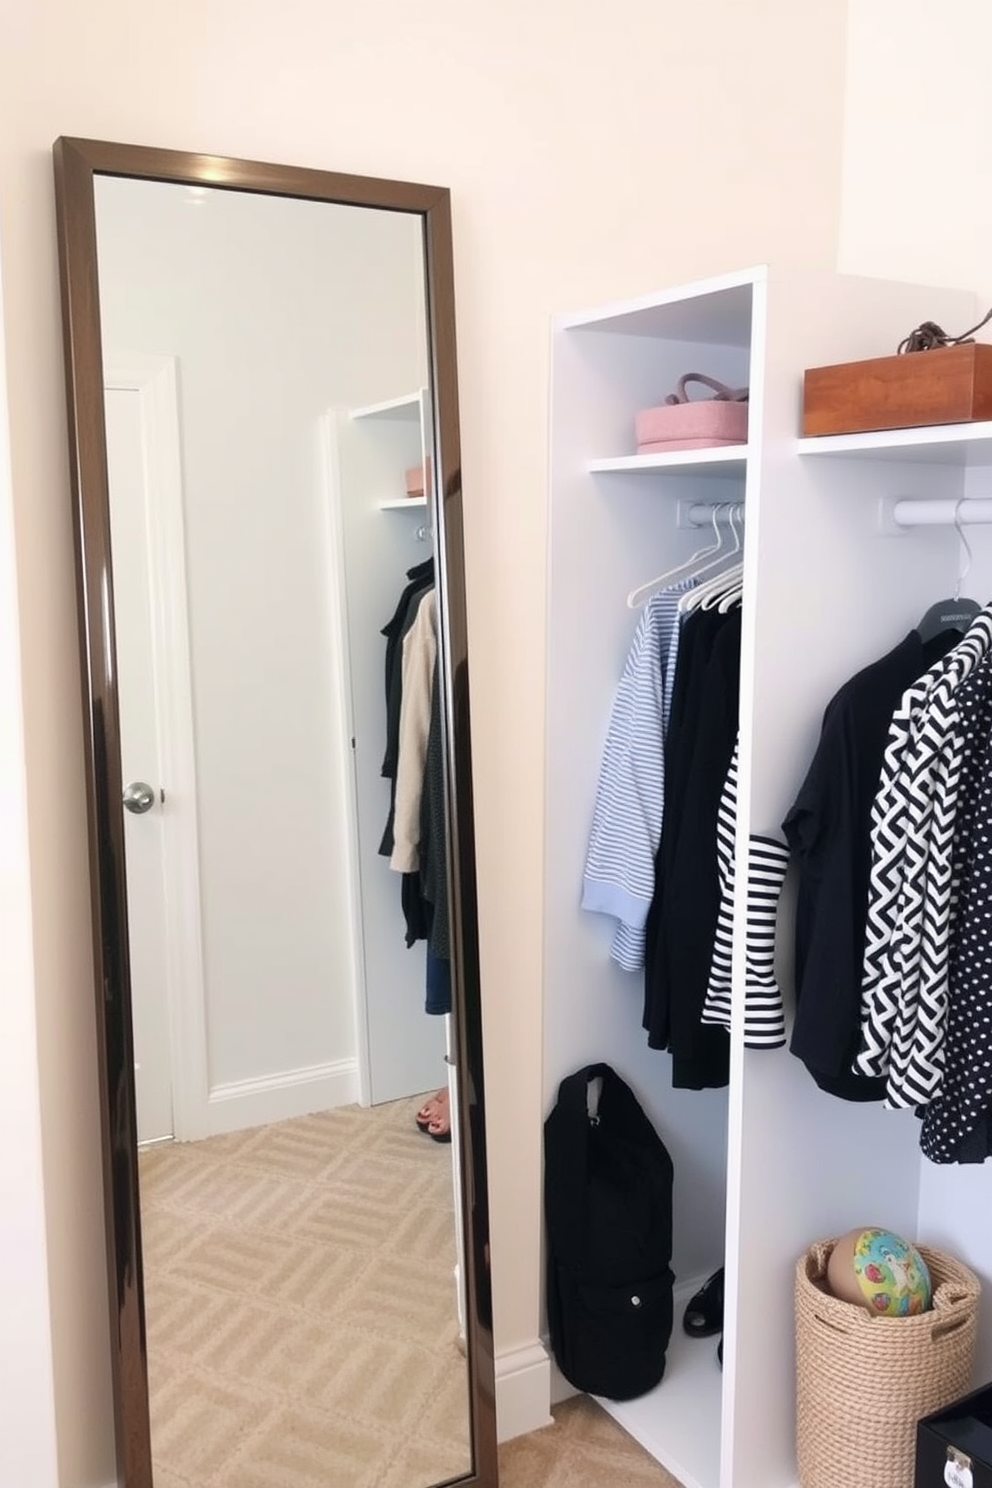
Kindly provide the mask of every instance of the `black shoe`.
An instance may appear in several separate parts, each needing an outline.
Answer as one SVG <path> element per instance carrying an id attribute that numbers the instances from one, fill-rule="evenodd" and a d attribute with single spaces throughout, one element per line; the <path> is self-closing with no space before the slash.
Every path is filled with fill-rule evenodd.
<path id="1" fill-rule="evenodd" d="M 683 1326 L 686 1333 L 693 1338 L 706 1338 L 722 1331 L 724 1300 L 724 1267 L 714 1273 L 688 1302 L 683 1318 Z"/>

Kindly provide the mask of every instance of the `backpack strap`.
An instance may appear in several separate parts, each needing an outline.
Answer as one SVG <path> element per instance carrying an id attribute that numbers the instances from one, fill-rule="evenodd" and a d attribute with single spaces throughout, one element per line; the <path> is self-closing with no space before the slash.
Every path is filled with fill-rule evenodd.
<path id="1" fill-rule="evenodd" d="M 560 1259 L 581 1265 L 587 1228 L 585 1204 L 587 1173 L 587 1147 L 590 1122 L 588 1111 L 588 1089 L 590 1081 L 609 1070 L 604 1063 L 582 1068 L 560 1082 L 555 1105 L 545 1123 L 545 1178 L 546 1216 L 553 1247 Z"/>
<path id="2" fill-rule="evenodd" d="M 556 1104 L 545 1125 L 546 1136 L 551 1138 L 546 1155 L 545 1191 L 553 1195 L 555 1242 L 559 1257 L 580 1265 L 583 1258 L 587 1229 L 586 1201 L 588 1172 L 588 1143 L 590 1130 L 600 1121 L 638 1141 L 657 1145 L 657 1136 L 630 1088 L 607 1063 L 597 1063 L 584 1067 L 560 1082 Z M 590 1117 L 588 1107 L 588 1086 L 596 1078 L 603 1080 L 597 1115 Z"/>

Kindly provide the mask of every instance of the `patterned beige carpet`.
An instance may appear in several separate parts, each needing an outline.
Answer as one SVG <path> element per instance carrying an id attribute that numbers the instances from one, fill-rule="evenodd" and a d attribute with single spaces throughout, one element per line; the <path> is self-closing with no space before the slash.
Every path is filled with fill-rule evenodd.
<path id="1" fill-rule="evenodd" d="M 613 1421 L 602 1409 L 586 1396 L 578 1396 L 553 1409 L 554 1425 L 503 1445 L 499 1450 L 500 1488 L 607 1488 L 679 1488 L 678 1483 Z"/>
<path id="2" fill-rule="evenodd" d="M 674 1488 L 681 1486 L 588 1396 L 577 1396 L 552 1410 L 556 1423 L 500 1447 L 500 1488 L 606 1488 Z"/>
<path id="3" fill-rule="evenodd" d="M 155 1488 L 418 1488 L 468 1471 L 466 1364 L 457 1344 L 451 1150 L 416 1131 L 412 1118 L 419 1099 L 367 1110 L 353 1106 L 241 1133 L 149 1149 L 141 1154 L 140 1171 Z"/>

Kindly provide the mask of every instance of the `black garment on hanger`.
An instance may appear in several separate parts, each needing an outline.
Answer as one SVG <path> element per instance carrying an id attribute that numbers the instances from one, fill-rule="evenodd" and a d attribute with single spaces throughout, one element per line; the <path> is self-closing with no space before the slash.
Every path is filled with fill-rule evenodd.
<path id="1" fill-rule="evenodd" d="M 957 694 L 960 722 L 966 745 L 961 767 L 954 847 L 953 877 L 957 909 L 951 926 L 948 1011 L 944 1039 L 944 1069 L 941 1089 L 933 1101 L 922 1110 L 921 1145 L 924 1155 L 937 1164 L 983 1162 L 990 1156 L 992 1097 L 992 958 L 989 929 L 992 900 L 992 659 L 985 659 L 962 684 Z"/>
<path id="2" fill-rule="evenodd" d="M 992 1156 L 992 1110 L 986 1110 L 979 1118 L 978 1122 L 956 1148 L 950 1161 L 958 1165 L 981 1165 Z"/>
<path id="3" fill-rule="evenodd" d="M 782 826 L 799 872 L 795 952 L 796 1014 L 790 1047 L 823 1091 L 850 1101 L 877 1101 L 885 1098 L 886 1081 L 855 1074 L 851 1067 L 859 1045 L 862 973 L 871 860 L 871 815 L 892 717 L 903 692 L 961 640 L 960 633 L 948 631 L 924 645 L 915 629 L 887 654 L 860 671 L 841 687 L 825 710 L 820 740 L 808 774 Z"/>
<path id="4" fill-rule="evenodd" d="M 393 685 L 394 670 L 401 661 L 402 653 L 402 639 L 417 610 L 414 606 L 413 616 L 409 616 L 410 602 L 414 595 L 433 585 L 435 581 L 435 569 L 433 556 L 407 571 L 407 584 L 402 592 L 393 615 L 381 632 L 386 638 L 385 681 L 387 711 L 391 708 L 393 700 Z M 387 744 L 381 774 L 388 777 L 395 773 L 398 749 L 398 715 L 393 730 L 387 721 Z"/>
<path id="5" fill-rule="evenodd" d="M 661 837 L 654 862 L 654 893 L 646 920 L 644 1026 L 648 1032 L 650 1048 L 667 1049 L 670 1035 L 670 988 L 658 962 L 658 941 L 661 925 L 664 890 L 680 830 L 685 796 L 685 779 L 691 759 L 691 749 L 685 746 L 695 732 L 701 695 L 695 683 L 707 663 L 713 642 L 720 629 L 719 616 L 710 611 L 696 611 L 682 621 L 665 750 L 665 806 Z"/>
<path id="6" fill-rule="evenodd" d="M 419 941 L 428 939 L 430 934 L 432 913 L 431 907 L 425 900 L 423 895 L 420 872 L 417 870 L 401 874 L 401 907 L 406 927 L 405 936 L 405 943 L 408 949 Z"/>
<path id="7" fill-rule="evenodd" d="M 380 855 L 388 857 L 392 852 L 396 770 L 398 764 L 400 720 L 402 697 L 402 668 L 403 640 L 414 624 L 422 597 L 434 585 L 434 559 L 430 558 L 407 572 L 408 583 L 403 591 L 393 616 L 381 632 L 386 638 L 385 681 L 386 707 L 386 746 L 380 774 L 392 782 L 388 816 L 379 849 Z"/>
<path id="8" fill-rule="evenodd" d="M 673 1056 L 673 1083 L 676 1088 L 716 1088 L 729 1080 L 729 1040 L 726 1029 L 701 1023 L 721 902 L 716 830 L 719 807 L 738 732 L 741 628 L 740 607 L 723 616 L 716 610 L 697 612 L 685 619 L 679 647 L 674 697 L 665 758 L 666 809 L 656 867 L 655 893 L 648 919 L 645 979 L 645 1024 L 650 1048 L 669 1048 Z"/>
<path id="9" fill-rule="evenodd" d="M 387 715 L 385 752 L 380 774 L 391 781 L 389 810 L 378 854 L 388 857 L 392 854 L 396 771 L 398 762 L 400 718 L 402 698 L 402 642 L 415 621 L 421 599 L 434 582 L 435 566 L 433 556 L 406 572 L 408 583 L 402 592 L 393 615 L 381 632 L 386 638 L 385 681 Z M 401 907 L 406 927 L 405 942 L 408 948 L 418 941 L 426 939 L 431 931 L 432 907 L 424 898 L 419 870 L 401 875 Z"/>
<path id="10" fill-rule="evenodd" d="M 446 808 L 444 790 L 445 784 L 440 686 L 440 661 L 436 660 L 434 668 L 430 718 L 425 763 L 424 787 L 421 799 L 420 877 L 423 898 L 431 907 L 430 944 L 435 957 L 444 960 L 450 957 L 448 903 Z"/>

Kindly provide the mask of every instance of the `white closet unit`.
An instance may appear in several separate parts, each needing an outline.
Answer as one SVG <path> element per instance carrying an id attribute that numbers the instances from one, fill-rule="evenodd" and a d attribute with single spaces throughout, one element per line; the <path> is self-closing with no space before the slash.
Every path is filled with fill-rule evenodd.
<path id="1" fill-rule="evenodd" d="M 410 394 L 328 415 L 326 445 L 331 541 L 337 552 L 338 593 L 333 597 L 336 627 L 346 652 L 349 686 L 342 716 L 349 718 L 354 768 L 347 795 L 354 802 L 352 904 L 355 940 L 360 949 L 356 1009 L 362 1101 L 372 1105 L 428 1091 L 445 1084 L 445 1018 L 425 1014 L 425 947 L 422 941 L 407 949 L 401 903 L 401 877 L 378 852 L 389 806 L 389 787 L 380 774 L 387 732 L 384 681 L 385 641 L 381 631 L 395 609 L 409 569 L 432 556 L 425 501 L 405 497 L 405 470 L 423 463 L 430 436 L 428 395 L 425 389 Z"/>
<path id="2" fill-rule="evenodd" d="M 749 832 L 776 836 L 813 756 L 825 704 L 847 677 L 897 644 L 933 600 L 954 592 L 959 541 L 952 527 L 899 531 L 891 519 L 894 500 L 992 495 L 990 427 L 799 440 L 803 368 L 885 354 L 924 319 L 957 331 L 980 318 L 974 296 L 882 281 L 757 269 L 555 320 L 552 353 L 545 893 L 545 1100 L 549 1110 L 561 1078 L 587 1063 L 605 1059 L 631 1084 L 672 1153 L 675 1169 L 676 1314 L 665 1379 L 649 1396 L 604 1406 L 688 1488 L 788 1488 L 795 1483 L 793 1277 L 795 1261 L 813 1239 L 877 1222 L 953 1250 L 992 1280 L 992 1168 L 935 1171 L 920 1157 L 916 1117 L 843 1102 L 823 1094 L 789 1050 L 744 1050 L 742 1015 L 744 852 Z M 626 607 L 626 594 L 704 545 L 705 533 L 689 524 L 691 507 L 740 499 L 746 510 L 741 692 L 735 1003 L 729 1088 L 699 1093 L 672 1089 L 669 1054 L 649 1050 L 642 1024 L 643 977 L 620 969 L 608 958 L 614 922 L 579 909 L 588 835 L 609 711 L 638 616 Z M 751 387 L 748 446 L 638 458 L 634 453 L 634 412 L 659 402 L 689 370 Z M 724 1369 L 716 1366 L 716 1340 L 688 1340 L 681 1328 L 683 1304 L 703 1279 L 726 1259 Z M 992 554 L 987 533 L 968 529 L 976 559 L 963 591 L 985 601 L 992 592 Z M 788 1010 L 792 1001 L 789 956 L 792 898 L 788 884 L 780 907 L 779 972 Z M 992 1329 L 987 1318 L 980 1367 L 992 1371 Z"/>

